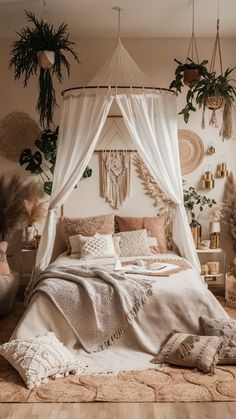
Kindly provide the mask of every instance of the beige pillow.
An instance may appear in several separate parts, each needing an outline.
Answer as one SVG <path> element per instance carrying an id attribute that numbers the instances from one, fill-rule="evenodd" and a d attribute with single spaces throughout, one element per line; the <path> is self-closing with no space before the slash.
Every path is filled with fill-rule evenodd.
<path id="1" fill-rule="evenodd" d="M 106 234 L 108 235 L 104 235 L 96 234 L 95 236 L 89 237 L 79 236 L 80 240 L 81 257 L 86 259 L 101 258 L 106 258 L 113 257 L 113 258 L 117 256 L 112 235 Z"/>
<path id="2" fill-rule="evenodd" d="M 137 230 L 146 229 L 149 236 L 156 238 L 158 245 L 152 246 L 150 250 L 154 253 L 164 253 L 168 251 L 167 246 L 165 232 L 165 216 L 145 217 L 122 217 L 116 216 L 116 221 L 118 225 L 119 232 L 129 231 L 133 231 Z"/>
<path id="3" fill-rule="evenodd" d="M 218 364 L 236 364 L 236 320 L 230 319 L 212 319 L 206 316 L 200 316 L 200 320 L 203 330 L 206 335 L 215 336 L 223 336 L 224 340 L 222 350 L 219 355 Z"/>
<path id="4" fill-rule="evenodd" d="M 69 239 L 70 236 L 80 235 L 87 236 L 93 236 L 97 233 L 104 234 L 114 234 L 114 214 L 106 215 L 92 217 L 82 218 L 78 218 L 62 217 L 62 223 L 64 234 L 65 241 L 67 249 L 67 253 L 70 254 L 71 252 L 71 247 Z"/>
<path id="5" fill-rule="evenodd" d="M 205 373 L 213 373 L 218 359 L 218 355 L 222 347 L 223 341 L 223 337 L 211 336 L 201 336 L 178 332 L 179 331 L 173 331 L 157 356 L 152 362 L 157 363 L 166 363 L 186 367 L 195 367 L 204 372 Z"/>
<path id="6" fill-rule="evenodd" d="M 28 388 L 32 389 L 42 383 L 47 381 L 48 377 L 57 378 L 65 376 L 70 373 L 75 374 L 79 374 L 85 370 L 85 365 L 76 357 L 58 340 L 53 332 L 47 332 L 31 338 L 27 338 L 15 339 L 0 346 L 0 353 L 18 372 Z"/>
<path id="7" fill-rule="evenodd" d="M 120 249 L 120 256 L 122 257 L 137 256 L 150 256 L 150 252 L 149 247 L 147 231 L 145 229 L 141 230 L 116 233 L 113 237 L 120 237 L 120 241 L 119 245 Z"/>

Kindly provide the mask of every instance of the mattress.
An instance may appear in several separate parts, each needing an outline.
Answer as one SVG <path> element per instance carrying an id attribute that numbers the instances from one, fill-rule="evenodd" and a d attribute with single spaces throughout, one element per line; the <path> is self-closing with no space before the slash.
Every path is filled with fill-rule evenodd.
<path id="1" fill-rule="evenodd" d="M 110 347 L 101 352 L 89 354 L 81 347 L 73 330 L 48 296 L 40 292 L 35 294 L 15 330 L 11 338 L 30 337 L 48 331 L 53 331 L 61 342 L 62 342 L 80 358 L 87 366 L 86 373 L 102 373 L 119 371 L 140 370 L 158 367 L 150 362 L 155 355 L 159 352 L 162 344 L 173 330 L 198 334 L 200 330 L 199 325 L 199 316 L 204 315 L 216 318 L 227 318 L 228 316 L 211 292 L 206 287 L 202 282 L 199 273 L 193 269 L 189 269 L 173 274 L 168 277 L 145 276 L 152 284 L 153 294 L 138 313 L 134 321 L 120 338 Z M 62 253 L 52 265 L 62 265 L 69 266 L 88 265 L 98 263 L 98 259 L 86 261 L 72 258 Z M 180 259 L 176 254 L 163 254 L 155 256 L 156 259 Z M 110 259 L 99 259 L 99 265 L 115 265 L 116 260 Z M 134 258 L 122 258 L 123 262 Z"/>

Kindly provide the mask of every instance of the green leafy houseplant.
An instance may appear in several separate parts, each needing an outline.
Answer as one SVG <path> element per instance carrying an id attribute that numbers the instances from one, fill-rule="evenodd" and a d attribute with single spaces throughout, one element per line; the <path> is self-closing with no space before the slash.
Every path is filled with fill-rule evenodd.
<path id="1" fill-rule="evenodd" d="M 175 71 L 175 79 L 171 82 L 170 87 L 170 89 L 174 89 L 178 92 L 181 92 L 184 85 L 186 85 L 190 87 L 192 87 L 200 80 L 202 76 L 206 75 L 208 71 L 207 72 L 206 64 L 209 62 L 206 60 L 202 61 L 200 64 L 196 63 L 192 60 L 189 58 L 187 58 L 187 62 L 183 64 L 184 63 L 182 63 L 176 59 L 174 60 L 178 65 Z"/>
<path id="2" fill-rule="evenodd" d="M 67 24 L 63 23 L 55 30 L 53 25 L 43 20 L 38 20 L 33 13 L 29 11 L 24 11 L 28 22 L 33 23 L 33 27 L 27 26 L 17 33 L 20 38 L 13 43 L 9 63 L 10 68 L 14 67 L 15 79 L 24 78 L 24 87 L 26 87 L 30 77 L 39 74 L 39 95 L 36 107 L 39 113 L 41 126 L 48 129 L 53 119 L 53 113 L 56 102 L 56 96 L 52 81 L 52 76 L 56 76 L 60 83 L 63 81 L 62 71 L 62 67 L 65 67 L 69 77 L 70 66 L 64 53 L 71 53 L 76 62 L 79 62 L 78 56 L 73 47 L 74 43 L 68 39 L 68 28 Z M 55 61 L 51 64 L 45 57 L 42 63 L 43 67 L 39 67 L 38 59 L 39 53 L 43 51 L 52 51 L 55 55 Z"/>
<path id="3" fill-rule="evenodd" d="M 25 165 L 25 170 L 26 170 L 33 174 L 40 175 L 41 179 L 43 183 L 44 192 L 49 195 L 51 195 L 52 188 L 53 182 L 53 176 L 56 162 L 57 146 L 58 132 L 58 126 L 55 131 L 48 130 L 44 130 L 34 143 L 38 151 L 35 152 L 28 148 L 22 151 L 19 160 L 21 166 Z M 89 178 L 92 174 L 92 169 L 87 166 L 83 174 L 83 178 Z"/>
<path id="4" fill-rule="evenodd" d="M 190 186 L 188 190 L 184 189 L 184 204 L 186 212 L 191 214 L 191 217 L 194 221 L 196 218 L 196 208 L 201 213 L 205 208 L 206 207 L 212 208 L 216 203 L 216 201 L 203 195 L 198 194 L 194 187 Z"/>

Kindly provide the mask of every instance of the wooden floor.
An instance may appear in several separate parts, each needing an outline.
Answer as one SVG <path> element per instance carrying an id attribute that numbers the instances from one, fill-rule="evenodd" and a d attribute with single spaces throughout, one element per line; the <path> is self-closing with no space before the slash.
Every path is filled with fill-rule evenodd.
<path id="1" fill-rule="evenodd" d="M 82 404 L 74 403 L 50 403 L 31 403 L 24 404 L 10 403 L 0 404 L 0 419 L 63 419 L 196 419 L 236 419 L 236 402 L 213 402 L 211 403 L 197 402 L 191 403 L 80 403 Z"/>

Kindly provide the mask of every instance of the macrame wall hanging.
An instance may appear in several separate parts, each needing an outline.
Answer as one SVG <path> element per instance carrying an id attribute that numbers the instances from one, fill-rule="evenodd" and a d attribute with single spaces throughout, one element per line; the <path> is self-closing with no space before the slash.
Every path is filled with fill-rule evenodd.
<path id="1" fill-rule="evenodd" d="M 114 209 L 119 209 L 123 204 L 126 198 L 130 197 L 131 174 L 131 170 L 132 152 L 123 150 L 111 150 L 107 151 L 105 149 L 101 154 L 101 194 L 110 205 Z"/>

